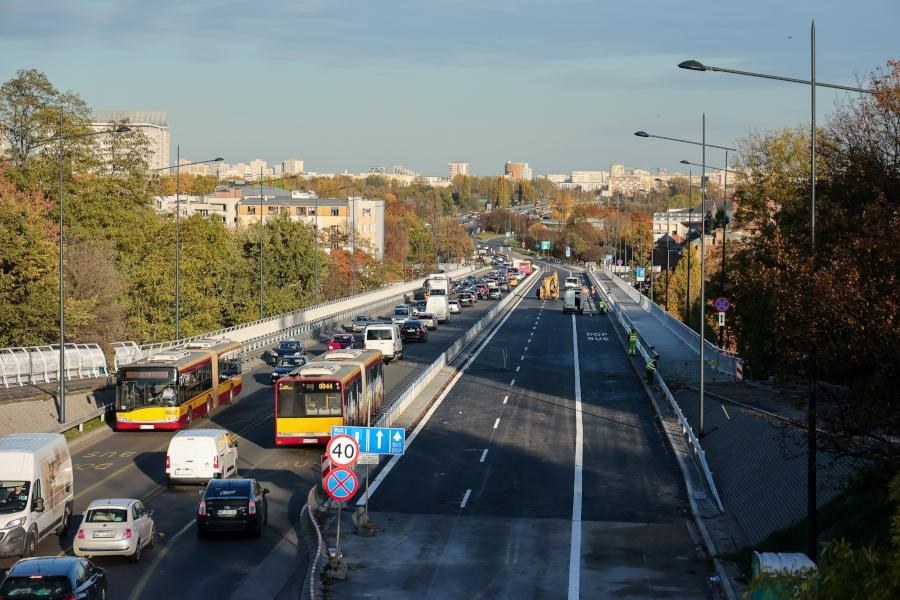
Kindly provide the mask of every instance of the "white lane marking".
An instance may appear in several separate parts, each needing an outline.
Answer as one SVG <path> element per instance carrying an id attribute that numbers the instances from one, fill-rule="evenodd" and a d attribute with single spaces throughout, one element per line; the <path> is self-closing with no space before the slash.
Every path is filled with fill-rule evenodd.
<path id="1" fill-rule="evenodd" d="M 509 385 L 512 386 L 514 386 L 516 380 L 514 379 L 516 378 L 513 378 L 510 383 Z"/>
<path id="2" fill-rule="evenodd" d="M 506 395 L 503 400 L 503 403 L 504 405 L 508 403 L 507 402 L 509 397 L 510 396 Z"/>
<path id="3" fill-rule="evenodd" d="M 582 405 L 576 320 L 573 314 L 572 319 L 572 335 L 574 358 L 575 382 L 575 407 L 576 429 L 575 464 L 570 552 L 568 600 L 578 600 L 580 596 L 581 533 L 582 505 L 583 438 Z"/>
<path id="4" fill-rule="evenodd" d="M 482 463 L 485 461 L 486 456 L 488 452 L 488 451 L 487 447 L 483 452 L 482 454 L 479 462 Z"/>
<path id="5" fill-rule="evenodd" d="M 175 541 L 191 527 L 195 525 L 195 519 L 192 519 L 176 533 L 166 539 L 166 543 L 161 549 L 153 551 L 154 557 L 149 567 L 145 569 L 143 574 L 128 599 L 138 599 L 152 576 L 157 571 L 157 567 L 173 546 Z"/>
<path id="6" fill-rule="evenodd" d="M 467 489 L 460 505 L 460 508 L 465 508 L 471 493 L 471 489 Z"/>
<path id="7" fill-rule="evenodd" d="M 526 351 L 527 353 L 528 347 L 527 345 L 524 349 L 525 353 Z"/>
<path id="8" fill-rule="evenodd" d="M 507 320 L 526 296 L 521 296 L 498 325 L 482 343 L 478 350 L 474 353 L 450 381 L 444 390 L 424 416 L 412 433 L 407 437 L 405 446 L 407 450 L 420 432 L 425 427 L 432 416 L 440 406 L 444 400 L 471 365 L 488 345 L 495 335 L 503 326 Z M 369 487 L 369 492 L 356 501 L 357 506 L 364 506 L 367 498 L 374 493 L 403 455 L 394 455 L 381 471 Z M 510 385 L 514 385 L 514 378 Z"/>
<path id="9" fill-rule="evenodd" d="M 497 429 L 497 426 L 498 428 L 500 422 L 500 418 L 497 418 L 493 427 L 493 429 Z"/>
<path id="10" fill-rule="evenodd" d="M 516 368 L 516 372 L 519 372 L 521 367 L 522 366 L 517 366 Z"/>
<path id="11" fill-rule="evenodd" d="M 524 354 L 520 356 L 520 361 L 523 361 L 525 356 Z"/>

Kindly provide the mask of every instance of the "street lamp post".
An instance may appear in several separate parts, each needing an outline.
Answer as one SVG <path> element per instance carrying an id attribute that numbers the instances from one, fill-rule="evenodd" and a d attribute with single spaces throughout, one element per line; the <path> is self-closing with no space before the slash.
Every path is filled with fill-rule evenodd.
<path id="1" fill-rule="evenodd" d="M 65 299 L 64 280 L 64 215 L 63 142 L 108 133 L 123 133 L 131 131 L 129 127 L 122 125 L 113 130 L 106 130 L 89 132 L 66 137 L 64 133 L 64 109 L 60 106 L 59 134 L 56 138 L 52 138 L 36 144 L 35 147 L 46 145 L 55 141 L 59 142 L 58 158 L 59 176 L 59 206 L 59 314 L 59 391 L 58 395 L 59 407 L 59 421 L 62 425 L 66 420 L 65 377 L 66 372 L 65 359 L 65 310 L 64 303 Z"/>
<path id="2" fill-rule="evenodd" d="M 263 269 L 264 263 L 264 242 L 263 240 L 264 226 L 263 222 L 264 216 L 263 176 L 263 168 L 260 164 L 259 189 L 259 225 L 258 229 L 259 241 L 259 318 L 261 321 L 264 317 L 264 273 Z"/>
<path id="3" fill-rule="evenodd" d="M 154 171 L 166 170 L 175 168 L 176 172 L 176 191 L 175 232 L 175 247 L 176 251 L 175 268 L 175 340 L 180 339 L 180 167 L 224 161 L 223 157 L 202 161 L 190 162 L 183 165 L 180 164 L 180 145 L 176 145 L 176 165 L 154 169 Z"/>
<path id="4" fill-rule="evenodd" d="M 816 146 L 816 88 L 821 87 L 862 93 L 873 94 L 874 90 L 870 89 L 818 82 L 815 76 L 816 65 L 815 24 L 813 20 L 810 31 L 810 79 L 806 80 L 705 65 L 695 60 L 682 61 L 677 67 L 697 71 L 714 71 L 809 85 L 811 94 L 810 173 L 810 211 L 811 253 L 814 269 L 816 252 L 815 233 L 815 220 L 816 172 L 815 168 Z M 816 497 L 816 380 L 817 362 L 813 346 L 809 355 L 810 368 L 807 422 L 808 441 L 807 452 L 807 553 L 812 560 L 816 559 L 817 552 Z"/>

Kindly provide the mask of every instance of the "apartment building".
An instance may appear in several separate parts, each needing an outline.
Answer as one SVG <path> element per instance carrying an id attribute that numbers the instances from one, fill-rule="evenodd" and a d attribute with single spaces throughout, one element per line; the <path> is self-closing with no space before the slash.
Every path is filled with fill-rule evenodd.
<path id="1" fill-rule="evenodd" d="M 170 153 L 171 139 L 169 128 L 167 122 L 167 113 L 159 111 L 103 110 L 92 111 L 91 118 L 91 128 L 97 131 L 108 129 L 111 122 L 117 123 L 126 122 L 129 128 L 142 132 L 148 141 L 148 153 L 146 157 L 149 170 L 160 170 L 173 165 Z M 95 136 L 101 138 L 106 136 Z"/>
<path id="2" fill-rule="evenodd" d="M 452 181 L 453 178 L 457 175 L 469 175 L 470 164 L 461 162 L 449 162 L 448 165 L 448 179 Z"/>

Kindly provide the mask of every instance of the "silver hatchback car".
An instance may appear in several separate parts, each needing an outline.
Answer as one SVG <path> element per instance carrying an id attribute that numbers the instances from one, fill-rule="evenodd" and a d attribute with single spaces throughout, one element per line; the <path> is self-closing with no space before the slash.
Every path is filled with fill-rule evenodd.
<path id="1" fill-rule="evenodd" d="M 83 520 L 73 541 L 73 551 L 78 556 L 87 557 L 120 555 L 128 557 L 130 561 L 136 563 L 140 561 L 143 549 L 153 547 L 155 541 L 156 529 L 152 517 L 153 511 L 145 508 L 140 500 L 128 498 L 110 498 L 92 501 L 84 512 Z"/>

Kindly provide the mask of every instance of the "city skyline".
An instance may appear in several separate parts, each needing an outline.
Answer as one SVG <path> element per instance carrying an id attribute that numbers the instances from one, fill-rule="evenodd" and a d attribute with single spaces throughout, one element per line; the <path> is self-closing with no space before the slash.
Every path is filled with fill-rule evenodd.
<path id="1" fill-rule="evenodd" d="M 707 141 L 732 147 L 752 132 L 809 126 L 809 90 L 805 87 L 712 73 L 691 73 L 675 67 L 681 60 L 694 59 L 718 66 L 809 79 L 810 21 L 817 27 L 817 80 L 852 86 L 895 56 L 893 26 L 900 21 L 900 6 L 894 0 L 865 0 L 849 5 L 835 1 L 787 3 L 768 0 L 752 5 L 690 0 L 673 11 L 666 2 L 653 1 L 604 6 L 572 0 L 548 5 L 525 1 L 418 3 L 389 1 L 372 4 L 271 1 L 262 6 L 202 2 L 110 5 L 99 1 L 36 0 L 26 4 L 0 0 L 0 49 L 5 57 L 0 76 L 6 82 L 21 68 L 43 71 L 58 89 L 76 91 L 94 110 L 154 110 L 168 113 L 172 144 L 191 157 L 221 156 L 232 163 L 258 157 L 271 163 L 295 155 L 314 172 L 365 172 L 370 166 L 402 164 L 421 174 L 446 175 L 448 162 L 466 160 L 472 174 L 495 174 L 506 161 L 528 161 L 536 175 L 595 169 L 619 162 L 641 168 L 674 170 L 682 159 L 699 160 L 699 149 L 632 136 L 637 129 L 677 138 L 700 139 L 700 114 L 707 113 Z M 820 88 L 817 93 L 818 119 L 823 124 L 837 102 L 855 100 L 854 95 Z"/>

